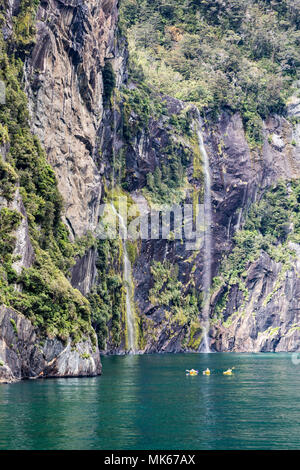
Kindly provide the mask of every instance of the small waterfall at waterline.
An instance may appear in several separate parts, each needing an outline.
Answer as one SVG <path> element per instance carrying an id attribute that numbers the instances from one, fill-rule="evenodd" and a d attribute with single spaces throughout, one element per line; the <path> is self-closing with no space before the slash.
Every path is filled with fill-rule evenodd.
<path id="1" fill-rule="evenodd" d="M 132 304 L 133 292 L 132 287 L 133 283 L 132 276 L 132 269 L 130 260 L 128 254 L 126 243 L 127 228 L 126 228 L 123 217 L 119 214 L 113 204 L 111 204 L 112 209 L 114 213 L 117 217 L 120 224 L 123 253 L 124 277 L 125 282 L 126 296 L 126 317 L 127 339 L 127 349 L 129 354 L 133 354 L 136 352 L 135 345 L 135 325 L 134 312 L 132 308 Z"/>
<path id="2" fill-rule="evenodd" d="M 208 334 L 210 325 L 210 292 L 212 277 L 211 267 L 212 261 L 212 215 L 211 192 L 211 180 L 209 160 L 203 140 L 201 129 L 200 114 L 197 130 L 199 145 L 199 149 L 203 159 L 204 181 L 204 224 L 205 228 L 204 235 L 204 259 L 203 282 L 203 307 L 204 329 L 204 337 L 200 349 L 202 352 L 209 353 L 210 351 Z"/>

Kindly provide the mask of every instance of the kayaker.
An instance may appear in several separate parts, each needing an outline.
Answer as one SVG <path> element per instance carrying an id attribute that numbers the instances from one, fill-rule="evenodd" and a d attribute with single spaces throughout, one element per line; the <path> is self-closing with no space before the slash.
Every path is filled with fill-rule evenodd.
<path id="1" fill-rule="evenodd" d="M 194 376 L 198 375 L 198 371 L 193 369 L 189 370 L 186 370 L 187 374 L 187 375 L 191 375 Z"/>

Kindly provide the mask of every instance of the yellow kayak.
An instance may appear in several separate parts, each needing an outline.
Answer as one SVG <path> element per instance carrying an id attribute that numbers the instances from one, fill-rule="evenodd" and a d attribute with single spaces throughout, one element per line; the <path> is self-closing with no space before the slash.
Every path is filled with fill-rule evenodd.
<path id="1" fill-rule="evenodd" d="M 196 370 L 192 369 L 190 370 L 186 370 L 187 374 L 185 375 L 196 376 L 197 376 L 199 372 Z"/>
<path id="2" fill-rule="evenodd" d="M 207 368 L 204 372 L 203 370 L 203 375 L 208 375 L 208 377 L 211 373 L 209 369 Z"/>
<path id="3" fill-rule="evenodd" d="M 223 375 L 233 375 L 233 369 L 228 369 L 228 370 L 223 372 Z"/>

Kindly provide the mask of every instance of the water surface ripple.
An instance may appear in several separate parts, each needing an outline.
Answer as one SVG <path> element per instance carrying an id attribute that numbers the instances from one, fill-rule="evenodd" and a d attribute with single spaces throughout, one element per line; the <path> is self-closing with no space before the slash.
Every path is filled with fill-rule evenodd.
<path id="1" fill-rule="evenodd" d="M 0 386 L 0 449 L 110 449 L 153 449 L 157 450 L 196 449 L 300 449 L 300 403 L 299 399 L 300 381 L 300 366 L 293 365 L 290 354 L 201 354 L 197 355 L 164 355 L 109 357 L 103 359 L 104 376 L 96 378 L 38 380 Z M 212 376 L 185 377 L 185 369 L 195 368 L 201 370 L 211 368 Z M 223 376 L 222 371 L 232 366 L 236 367 L 234 376 Z"/>

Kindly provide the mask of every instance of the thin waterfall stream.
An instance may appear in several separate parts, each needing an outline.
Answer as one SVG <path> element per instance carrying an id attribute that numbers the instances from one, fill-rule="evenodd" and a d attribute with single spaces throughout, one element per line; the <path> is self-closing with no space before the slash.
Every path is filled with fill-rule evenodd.
<path id="1" fill-rule="evenodd" d="M 203 340 L 200 346 L 200 351 L 207 353 L 211 352 L 209 345 L 210 312 L 210 292 L 212 277 L 212 272 L 211 268 L 212 260 L 212 232 L 211 228 L 212 224 L 212 215 L 211 192 L 211 180 L 209 158 L 205 147 L 201 130 L 200 114 L 197 129 L 199 145 L 199 149 L 203 159 L 204 179 L 204 224 L 205 228 L 204 235 L 204 260 L 203 283 L 203 305 L 204 333 Z"/>
<path id="2" fill-rule="evenodd" d="M 114 213 L 119 220 L 121 231 L 120 229 L 123 249 L 123 255 L 124 275 L 126 295 L 126 316 L 127 338 L 127 349 L 129 354 L 135 354 L 136 350 L 135 343 L 135 329 L 134 312 L 132 308 L 132 302 L 133 292 L 132 287 L 133 283 L 132 276 L 132 270 L 131 263 L 129 258 L 126 244 L 127 232 L 127 228 L 125 225 L 123 217 L 119 214 L 113 204 L 111 204 Z"/>
<path id="3" fill-rule="evenodd" d="M 124 276 L 126 295 L 126 318 L 127 340 L 127 352 L 130 354 L 135 354 L 136 350 L 134 312 L 132 308 L 133 291 L 132 287 L 133 283 L 132 276 L 132 266 L 128 254 L 126 242 L 127 236 L 127 228 L 121 215 L 116 209 L 113 203 L 111 203 L 112 210 L 119 220 L 120 226 L 120 234 L 122 242 L 123 252 L 123 258 Z M 112 188 L 116 188 L 120 182 L 115 180 L 120 178 L 120 174 L 116 172 L 117 142 L 117 120 L 116 97 L 115 91 L 114 90 L 113 99 L 113 138 L 112 149 L 113 155 Z"/>

